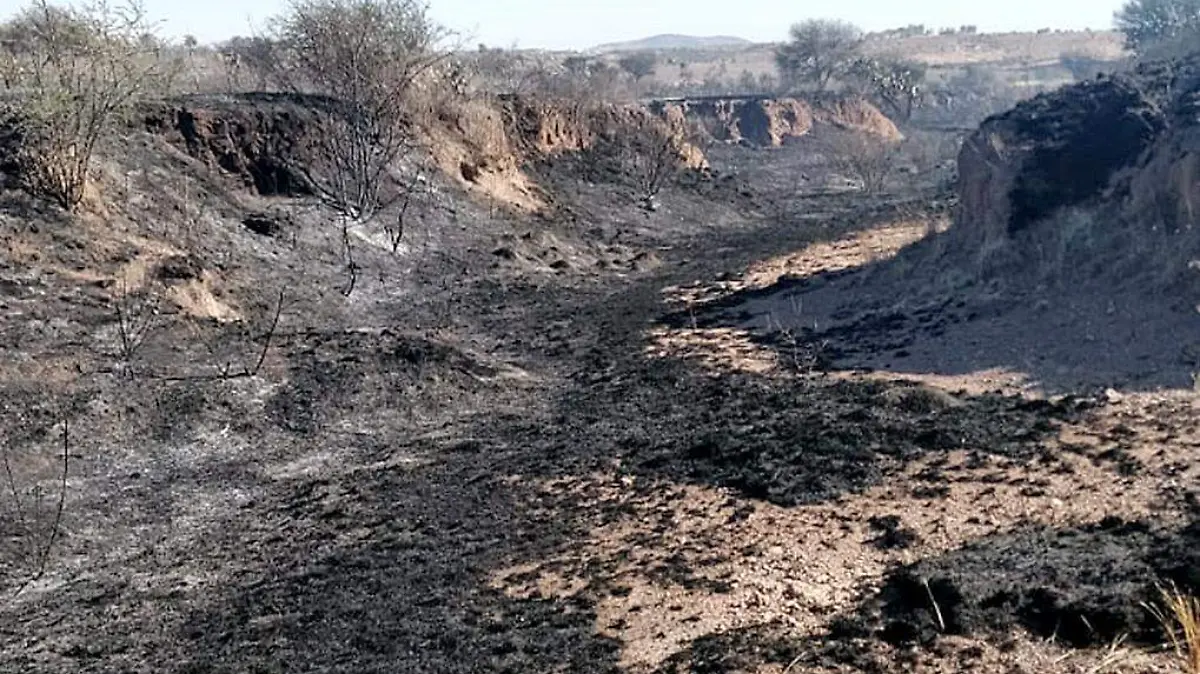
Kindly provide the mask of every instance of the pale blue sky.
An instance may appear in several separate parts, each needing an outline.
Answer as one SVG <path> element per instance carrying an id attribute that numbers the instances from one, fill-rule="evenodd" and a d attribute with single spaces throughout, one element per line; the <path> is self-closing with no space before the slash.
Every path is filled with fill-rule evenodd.
<path id="1" fill-rule="evenodd" d="M 580 48 L 663 33 L 736 35 L 757 41 L 783 40 L 789 24 L 807 17 L 847 19 L 871 31 L 919 22 L 934 27 L 974 24 L 986 31 L 1030 30 L 1042 27 L 1067 28 L 1110 28 L 1113 12 L 1122 4 L 1122 0 L 857 0 L 617 0 L 431 0 L 432 11 L 440 22 L 464 35 L 472 46 L 481 41 L 493 46 L 519 46 L 525 48 Z M 246 33 L 286 4 L 286 0 L 144 0 L 151 14 L 164 22 L 164 33 L 176 36 L 191 33 L 207 43 Z M 6 16 L 27 3 L 23 0 L 0 0 L 0 15 Z"/>

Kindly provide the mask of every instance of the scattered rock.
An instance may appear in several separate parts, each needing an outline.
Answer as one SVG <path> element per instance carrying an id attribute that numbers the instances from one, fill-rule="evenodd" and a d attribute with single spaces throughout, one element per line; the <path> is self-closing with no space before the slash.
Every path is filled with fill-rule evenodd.
<path id="1" fill-rule="evenodd" d="M 873 517 L 868 522 L 871 529 L 880 533 L 870 542 L 876 547 L 883 550 L 902 549 L 907 549 L 919 542 L 920 537 L 912 528 L 903 527 L 901 517 L 893 515 L 879 517 Z"/>
<path id="2" fill-rule="evenodd" d="M 155 277 L 165 283 L 183 282 L 201 278 L 204 270 L 202 265 L 195 257 L 188 255 L 175 255 L 167 258 L 160 263 L 155 272 Z"/>
<path id="3" fill-rule="evenodd" d="M 243 225 L 252 232 L 261 236 L 274 237 L 278 236 L 283 230 L 283 224 L 279 218 L 265 214 L 250 214 L 243 219 Z"/>

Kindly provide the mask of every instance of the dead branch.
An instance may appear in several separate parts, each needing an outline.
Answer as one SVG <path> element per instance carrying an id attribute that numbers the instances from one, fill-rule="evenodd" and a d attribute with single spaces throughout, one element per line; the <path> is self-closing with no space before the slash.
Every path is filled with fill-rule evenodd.
<path id="1" fill-rule="evenodd" d="M 410 181 L 405 185 L 395 227 L 384 227 L 388 235 L 393 255 L 397 254 L 405 229 L 405 220 L 413 198 L 414 193 L 422 177 L 419 172 L 414 174 Z"/>
<path id="2" fill-rule="evenodd" d="M 34 573 L 29 577 L 15 590 L 14 595 L 19 595 L 31 585 L 45 576 L 53 548 L 60 535 L 65 508 L 65 503 L 70 467 L 70 442 L 69 421 L 64 419 L 61 439 L 61 465 L 59 485 L 59 492 L 54 515 L 45 543 L 37 553 Z M 6 467 L 8 462 L 6 453 Z"/>
<path id="3" fill-rule="evenodd" d="M 269 326 L 263 336 L 263 344 L 257 355 L 253 365 L 245 365 L 238 371 L 234 371 L 231 363 L 224 364 L 218 372 L 210 374 L 198 374 L 170 375 L 154 377 L 155 380 L 167 382 L 204 381 L 224 381 L 257 377 L 260 373 L 278 332 L 286 297 L 285 290 L 281 289 L 278 294 L 277 300 Z"/>

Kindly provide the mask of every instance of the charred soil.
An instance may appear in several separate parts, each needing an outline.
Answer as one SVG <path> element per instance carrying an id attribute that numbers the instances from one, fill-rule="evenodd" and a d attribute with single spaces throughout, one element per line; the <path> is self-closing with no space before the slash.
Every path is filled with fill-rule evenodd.
<path id="1" fill-rule="evenodd" d="M 46 563 L 0 567 L 6 589 L 37 579 L 0 606 L 0 669 L 29 672 L 618 672 L 947 671 L 1087 671 L 1108 656 L 1095 646 L 1122 633 L 1149 642 L 1153 633 L 1139 606 L 1158 575 L 1193 587 L 1192 486 L 1199 414 L 1189 393 L 1076 390 L 1043 397 L 967 372 L 956 382 L 899 370 L 868 373 L 837 365 L 847 335 L 746 329 L 748 304 L 806 284 L 846 284 L 840 299 L 854 298 L 856 275 L 937 228 L 936 192 L 875 198 L 747 178 L 775 174 L 802 151 L 729 148 L 709 158 L 713 171 L 685 173 L 662 193 L 658 210 L 644 209 L 626 183 L 569 152 L 523 157 L 519 167 L 546 200 L 533 211 L 463 194 L 459 177 L 432 174 L 395 251 L 377 222 L 340 231 L 310 198 L 256 153 L 285 121 L 277 100 L 226 113 L 165 111 L 135 135 L 98 188 L 114 208 L 68 222 L 14 194 L 4 210 L 0 298 L 5 446 L 19 477 L 52 492 L 63 419 L 70 422 L 68 490 L 60 534 Z M 1129 671 L 1166 670 L 1170 657 L 1138 653 Z M 359 282 L 346 294 L 346 240 L 352 248 Z"/>

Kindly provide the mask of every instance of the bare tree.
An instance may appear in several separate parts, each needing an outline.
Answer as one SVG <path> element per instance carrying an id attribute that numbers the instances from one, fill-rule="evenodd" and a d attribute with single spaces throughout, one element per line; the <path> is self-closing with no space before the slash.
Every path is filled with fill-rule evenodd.
<path id="1" fill-rule="evenodd" d="M 324 198 L 346 221 L 366 222 L 399 196 L 384 194 L 390 168 L 414 146 L 407 118 L 418 81 L 445 57 L 437 48 L 444 33 L 429 17 L 426 5 L 416 0 L 293 0 L 285 13 L 273 20 L 274 66 L 277 77 L 290 91 L 323 95 L 331 99 L 325 126 L 314 138 L 316 155 L 326 170 L 323 176 L 309 176 Z"/>
<path id="2" fill-rule="evenodd" d="M 777 68 L 784 83 L 793 88 L 801 84 L 812 85 L 817 92 L 824 92 L 832 80 L 847 73 L 852 62 L 857 56 L 863 40 L 863 33 L 858 27 L 842 21 L 822 19 L 811 19 L 792 26 L 789 42 L 778 48 L 775 55 Z"/>
<path id="3" fill-rule="evenodd" d="M 637 190 L 637 197 L 649 211 L 657 208 L 656 198 L 667 184 L 678 175 L 683 163 L 678 141 L 668 130 L 648 121 L 633 129 L 623 130 L 619 135 L 619 151 L 624 154 L 626 167 L 633 179 Z"/>
<path id="4" fill-rule="evenodd" d="M 821 151 L 837 172 L 859 184 L 865 194 L 878 194 L 884 190 L 902 159 L 902 147 L 900 143 L 870 135 L 860 131 L 846 131 L 830 135 L 821 145 Z"/>
<path id="5" fill-rule="evenodd" d="M 22 179 L 31 192 L 50 198 L 66 209 L 74 209 L 82 200 L 95 148 L 140 99 L 166 86 L 171 76 L 162 56 L 162 45 L 154 37 L 140 2 L 129 2 L 120 6 L 101 1 L 63 8 L 42 0 L 36 0 L 11 21 L 0 28 L 0 40 L 5 47 L 3 82 L 13 95 L 3 111 L 8 124 L 18 127 L 23 140 Z"/>

